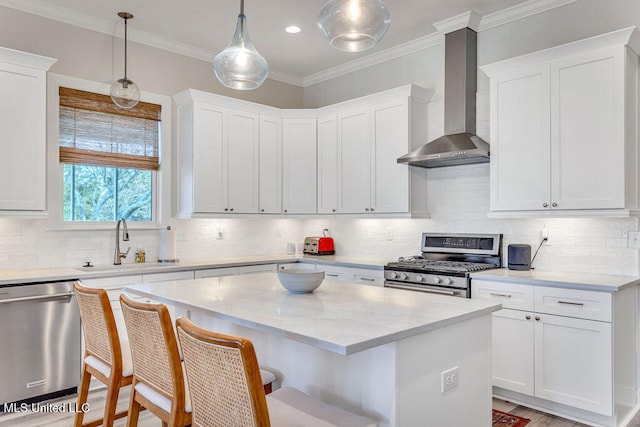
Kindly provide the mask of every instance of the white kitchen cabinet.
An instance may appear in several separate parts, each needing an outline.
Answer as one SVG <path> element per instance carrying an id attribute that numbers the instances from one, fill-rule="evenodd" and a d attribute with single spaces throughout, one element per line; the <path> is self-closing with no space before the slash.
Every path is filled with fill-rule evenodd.
<path id="1" fill-rule="evenodd" d="M 177 137 L 176 156 L 178 181 L 177 190 L 177 208 L 179 217 L 207 216 L 219 214 L 251 214 L 258 213 L 259 196 L 259 163 L 260 113 L 264 113 L 268 116 L 272 109 L 241 101 L 193 90 L 188 90 L 174 96 L 177 107 Z M 266 146 L 273 145 L 273 130 L 269 130 L 267 122 L 263 122 L 265 141 Z M 266 163 L 274 158 L 264 158 Z"/>
<path id="2" fill-rule="evenodd" d="M 628 385 L 635 369 L 635 359 L 628 354 L 634 346 L 635 329 L 626 327 L 636 320 L 637 289 L 632 287 L 614 293 L 531 284 L 484 280 L 472 278 L 472 298 L 503 303 L 503 309 L 493 314 L 492 339 L 492 376 L 495 395 L 507 399 L 512 399 L 561 415 L 574 417 L 616 427 L 624 419 L 623 412 L 616 409 L 626 405 L 635 406 L 635 386 Z"/>
<path id="3" fill-rule="evenodd" d="M 429 92 L 412 85 L 364 97 L 321 109 L 318 122 L 319 182 L 318 187 L 319 213 L 357 214 L 361 215 L 410 213 L 415 216 L 428 216 L 426 201 L 426 170 L 421 168 L 410 168 L 406 165 L 397 163 L 397 159 L 426 141 L 426 114 Z"/>
<path id="4" fill-rule="evenodd" d="M 339 266 L 328 264 L 317 264 L 315 268 L 325 272 L 325 278 L 333 280 L 338 280 L 358 283 L 373 286 L 384 286 L 384 270 L 359 268 L 353 267 Z"/>
<path id="5" fill-rule="evenodd" d="M 283 118 L 282 122 L 283 130 L 283 213 L 288 214 L 317 214 L 317 198 L 316 194 L 317 172 L 317 134 L 315 118 Z"/>
<path id="6" fill-rule="evenodd" d="M 630 46 L 634 30 L 627 29 L 480 67 L 490 76 L 491 98 L 491 183 L 490 210 L 497 216 L 520 212 L 554 216 L 573 215 L 629 215 L 638 209 L 637 156 L 629 155 L 636 151 L 636 75 L 638 66 L 637 47 Z"/>
<path id="7" fill-rule="evenodd" d="M 493 385 L 529 395 L 534 395 L 534 330 L 533 313 L 518 310 L 504 309 L 493 314 L 492 321 L 492 377 Z"/>
<path id="8" fill-rule="evenodd" d="M 222 267 L 224 268 L 204 269 L 195 271 L 195 279 L 207 278 L 212 277 L 219 277 L 239 274 L 238 267 Z"/>
<path id="9" fill-rule="evenodd" d="M 225 187 L 227 191 L 226 196 L 227 205 L 223 212 L 240 213 L 258 213 L 258 154 L 259 120 L 258 114 L 237 110 L 228 110 L 227 122 L 228 128 L 226 151 L 227 168 L 226 169 L 227 183 Z"/>
<path id="10" fill-rule="evenodd" d="M 57 61 L 53 59 L 5 48 L 0 48 L 0 122 L 0 140 L 3 152 L 0 158 L 0 182 L 4 183 L 0 188 L 0 216 L 15 216 L 46 217 L 46 80 L 47 70 Z"/>
<path id="11" fill-rule="evenodd" d="M 536 313 L 534 318 L 535 376 L 535 396 L 555 402 L 605 415 L 613 415 L 612 327 L 611 323 Z"/>
<path id="12" fill-rule="evenodd" d="M 318 213 L 323 214 L 335 214 L 338 210 L 338 149 L 337 118 L 335 114 L 331 114 L 324 116 L 320 116 L 317 121 L 318 163 Z"/>
<path id="13" fill-rule="evenodd" d="M 282 212 L 282 122 L 280 118 L 275 116 L 260 115 L 259 138 L 259 213 L 278 214 Z"/>
<path id="14" fill-rule="evenodd" d="M 238 270 L 238 274 L 249 274 L 270 273 L 275 273 L 277 270 L 277 264 L 258 264 L 256 265 L 240 266 Z"/>
<path id="15" fill-rule="evenodd" d="M 369 108 L 366 107 L 352 111 L 338 112 L 338 213 L 369 213 L 372 207 L 371 198 L 371 125 Z"/>

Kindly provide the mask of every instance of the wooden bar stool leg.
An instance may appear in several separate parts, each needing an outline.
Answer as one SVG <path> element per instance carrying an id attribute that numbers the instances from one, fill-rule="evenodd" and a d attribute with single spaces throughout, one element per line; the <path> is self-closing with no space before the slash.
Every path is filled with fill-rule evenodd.
<path id="1" fill-rule="evenodd" d="M 108 390 L 106 398 L 104 415 L 103 422 L 103 427 L 112 427 L 114 422 L 116 418 L 116 410 L 118 398 L 120 387 L 121 378 L 111 378 L 108 386 Z"/>
<path id="2" fill-rule="evenodd" d="M 136 392 L 134 388 L 135 383 L 131 385 L 131 393 L 129 409 L 127 419 L 127 427 L 137 427 L 140 409 L 140 405 L 135 399 Z"/>
<path id="3" fill-rule="evenodd" d="M 86 370 L 83 370 L 81 382 L 78 392 L 77 408 L 81 408 L 83 404 L 87 401 L 90 382 L 91 378 L 91 374 Z M 84 416 L 84 412 L 80 410 L 75 414 L 74 423 L 74 427 L 81 427 L 83 422 Z"/>

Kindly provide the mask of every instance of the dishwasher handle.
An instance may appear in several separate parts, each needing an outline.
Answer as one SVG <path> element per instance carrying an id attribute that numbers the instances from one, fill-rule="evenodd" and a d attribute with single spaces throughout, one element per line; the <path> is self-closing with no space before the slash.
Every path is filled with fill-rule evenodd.
<path id="1" fill-rule="evenodd" d="M 9 303 L 31 301 L 43 300 L 48 299 L 57 299 L 70 298 L 75 294 L 72 292 L 66 292 L 68 293 L 49 294 L 23 297 L 4 299 L 0 299 L 0 304 Z"/>

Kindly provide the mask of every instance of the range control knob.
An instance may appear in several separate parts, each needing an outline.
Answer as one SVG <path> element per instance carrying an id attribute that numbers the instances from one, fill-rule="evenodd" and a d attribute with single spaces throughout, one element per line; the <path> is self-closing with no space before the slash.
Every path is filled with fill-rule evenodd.
<path id="1" fill-rule="evenodd" d="M 407 279 L 407 275 L 403 273 L 400 275 L 400 279 L 402 280 L 406 280 Z"/>
<path id="2" fill-rule="evenodd" d="M 393 279 L 397 278 L 397 273 L 395 272 L 391 272 L 390 275 L 391 278 Z"/>
<path id="3" fill-rule="evenodd" d="M 415 280 L 419 282 L 420 282 L 424 279 L 423 278 L 421 275 L 417 275 L 419 276 L 416 276 Z"/>
<path id="4" fill-rule="evenodd" d="M 440 277 L 437 277 L 437 276 L 433 278 L 433 283 L 437 284 L 441 282 L 441 281 Z"/>
<path id="5" fill-rule="evenodd" d="M 445 278 L 444 280 L 444 284 L 446 285 L 450 285 L 452 282 L 453 281 L 449 278 Z"/>

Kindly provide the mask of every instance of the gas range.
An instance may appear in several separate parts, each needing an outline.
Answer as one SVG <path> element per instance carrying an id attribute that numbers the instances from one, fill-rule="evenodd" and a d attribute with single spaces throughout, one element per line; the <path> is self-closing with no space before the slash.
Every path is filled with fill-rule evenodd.
<path id="1" fill-rule="evenodd" d="M 384 267 L 385 287 L 397 288 L 469 298 L 470 294 L 470 284 L 469 273 L 494 268 L 499 268 L 501 264 L 501 256 L 502 234 L 461 234 L 423 233 L 421 248 L 422 254 L 417 256 L 401 257 L 396 261 L 390 262 Z"/>

